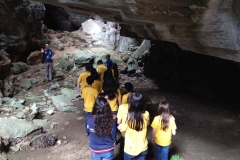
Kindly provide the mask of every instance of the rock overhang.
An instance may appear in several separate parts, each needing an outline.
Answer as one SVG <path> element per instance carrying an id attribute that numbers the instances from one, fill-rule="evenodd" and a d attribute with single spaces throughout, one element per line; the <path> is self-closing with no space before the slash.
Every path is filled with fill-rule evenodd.
<path id="1" fill-rule="evenodd" d="M 240 16 L 239 9 L 234 6 L 239 4 L 240 0 L 219 1 L 209 0 L 202 0 L 198 1 L 192 0 L 174 0 L 164 1 L 154 0 L 150 1 L 142 0 L 92 0 L 34 0 L 36 1 L 57 6 L 62 7 L 67 11 L 75 12 L 81 14 L 98 15 L 107 21 L 119 22 L 122 29 L 121 34 L 125 36 L 142 38 L 156 40 L 173 42 L 178 44 L 180 48 L 197 53 L 218 57 L 224 59 L 240 62 L 240 39 L 238 38 L 240 35 Z"/>

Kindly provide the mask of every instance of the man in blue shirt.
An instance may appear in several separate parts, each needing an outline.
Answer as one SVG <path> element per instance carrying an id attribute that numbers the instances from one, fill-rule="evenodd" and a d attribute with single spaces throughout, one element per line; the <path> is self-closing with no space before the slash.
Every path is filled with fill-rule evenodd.
<path id="1" fill-rule="evenodd" d="M 52 61 L 53 63 L 52 57 L 54 54 L 52 50 L 50 49 L 49 48 L 49 44 L 45 44 L 45 49 L 41 48 L 41 52 L 43 53 L 43 57 L 45 68 L 46 79 L 48 83 L 52 81 L 52 74 L 53 66 Z"/>
<path id="2" fill-rule="evenodd" d="M 112 67 L 113 62 L 112 61 L 110 58 L 110 54 L 106 54 L 106 60 L 107 60 L 105 64 L 105 66 L 109 69 L 113 68 Z"/>

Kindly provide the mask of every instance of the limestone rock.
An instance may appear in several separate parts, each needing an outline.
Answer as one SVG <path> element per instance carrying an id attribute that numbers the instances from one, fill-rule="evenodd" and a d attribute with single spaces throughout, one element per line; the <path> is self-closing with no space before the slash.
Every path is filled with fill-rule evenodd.
<path id="1" fill-rule="evenodd" d="M 28 70 L 28 67 L 26 63 L 22 62 L 15 62 L 17 63 L 12 63 L 13 67 L 11 69 L 12 73 L 15 74 L 19 74 Z"/>
<path id="2" fill-rule="evenodd" d="M 43 57 L 43 55 L 41 51 L 33 51 L 35 52 L 30 52 L 32 53 L 28 56 L 27 60 L 27 64 L 30 65 L 36 65 L 40 63 L 41 63 L 41 61 Z"/>
<path id="3" fill-rule="evenodd" d="M 61 58 L 58 65 L 59 68 L 65 71 L 70 70 L 73 66 L 73 62 L 72 64 L 69 60 L 69 55 L 68 54 L 64 54 Z"/>
<path id="4" fill-rule="evenodd" d="M 14 99 L 10 104 L 9 106 L 11 107 L 18 108 L 23 108 L 24 106 L 20 103 L 18 101 L 14 101 Z"/>
<path id="5" fill-rule="evenodd" d="M 10 138 L 14 138 L 23 137 L 33 132 L 41 129 L 42 128 L 38 126 L 30 123 L 25 120 L 19 119 L 4 118 L 0 118 L 0 136 L 7 139 Z"/>
<path id="6" fill-rule="evenodd" d="M 2 80 L 6 78 L 7 76 L 11 74 L 11 60 L 6 56 L 9 55 L 5 52 L 6 51 L 2 49 L 1 51 L 0 49 L 0 74 L 1 72 L 0 76 L 0 80 Z"/>
<path id="7" fill-rule="evenodd" d="M 33 124 L 37 125 L 43 128 L 44 129 L 50 129 L 51 125 L 51 123 L 47 122 L 47 120 L 34 119 L 33 122 Z"/>
<path id="8" fill-rule="evenodd" d="M 93 58 L 95 58 L 95 54 L 89 50 L 84 51 L 78 50 L 79 51 L 75 51 L 74 54 L 74 60 L 76 64 L 80 64 L 80 65 L 89 63 L 89 61 Z"/>
<path id="9" fill-rule="evenodd" d="M 30 89 L 32 85 L 31 84 L 30 80 L 27 78 L 22 78 L 20 82 L 20 86 L 25 89 Z"/>
<path id="10" fill-rule="evenodd" d="M 118 44 L 117 50 L 121 52 L 124 52 L 128 50 L 131 45 L 135 46 L 140 44 L 139 43 L 135 38 L 126 37 L 124 36 L 120 36 L 120 38 Z"/>
<path id="11" fill-rule="evenodd" d="M 44 5 L 41 3 L 28 0 L 15 0 L 7 1 L 3 0 L 1 4 L 1 18 L 6 20 L 0 24 L 2 34 L 0 36 L 0 48 L 3 48 L 12 52 L 24 52 L 28 49 L 30 50 L 39 49 L 45 42 L 44 36 L 41 31 L 41 27 L 45 9 Z"/>
<path id="12" fill-rule="evenodd" d="M 108 52 L 104 49 L 100 49 L 97 51 L 95 51 L 96 55 L 97 55 L 95 59 L 95 63 L 96 62 L 101 59 L 103 62 L 104 64 L 106 61 L 106 57 L 105 59 L 106 55 L 106 54 L 110 54 L 110 57 L 113 62 L 114 63 L 118 63 L 116 64 L 123 63 L 123 60 L 120 58 Z"/>
<path id="13" fill-rule="evenodd" d="M 21 111 L 22 112 L 18 112 L 16 115 L 17 118 L 20 119 L 25 119 L 26 118 L 26 114 L 25 113 Z"/>
<path id="14" fill-rule="evenodd" d="M 14 77 L 15 79 L 14 75 L 11 75 L 7 77 L 4 81 L 3 91 L 3 95 L 7 97 L 13 95 L 14 87 Z"/>
<path id="15" fill-rule="evenodd" d="M 59 51 L 60 51 L 64 50 L 64 46 L 61 42 L 54 40 L 55 41 L 51 41 L 50 46 L 55 49 Z"/>
<path id="16" fill-rule="evenodd" d="M 54 105 L 59 111 L 64 111 L 62 112 L 67 111 L 73 111 L 73 112 L 77 111 L 77 109 L 70 100 L 70 99 L 62 95 L 58 95 L 60 96 L 55 96 L 51 97 Z"/>
<path id="17" fill-rule="evenodd" d="M 8 160 L 7 155 L 4 153 L 0 153 L 0 160 Z"/>
<path id="18" fill-rule="evenodd" d="M 48 31 L 48 27 L 44 24 L 42 24 L 42 29 L 43 33 L 46 33 Z"/>
<path id="19" fill-rule="evenodd" d="M 70 99 L 74 99 L 80 95 L 80 93 L 76 90 L 71 89 L 67 88 L 63 88 L 62 90 L 61 88 L 61 94 L 65 96 Z"/>
<path id="20" fill-rule="evenodd" d="M 34 95 L 33 95 L 29 97 L 26 97 L 26 103 L 28 104 L 33 103 L 42 102 L 43 101 L 42 97 Z"/>

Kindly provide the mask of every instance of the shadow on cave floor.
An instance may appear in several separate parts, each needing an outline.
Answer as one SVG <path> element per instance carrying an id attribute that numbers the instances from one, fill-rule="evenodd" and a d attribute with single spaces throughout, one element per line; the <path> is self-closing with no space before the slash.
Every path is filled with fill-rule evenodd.
<path id="1" fill-rule="evenodd" d="M 234 110 L 235 105 L 213 101 L 189 93 L 177 92 L 164 92 L 157 90 L 152 90 L 134 89 L 139 91 L 145 95 L 147 101 L 150 101 L 152 97 L 156 96 L 165 95 L 170 104 L 172 113 L 176 120 L 177 128 L 177 135 L 173 137 L 169 155 L 178 154 L 184 158 L 184 160 L 201 160 L 205 159 L 207 160 L 211 159 L 216 160 L 237 160 L 240 156 L 240 117 L 239 113 Z M 80 101 L 75 103 L 79 108 L 81 112 L 79 113 L 64 113 L 58 112 L 51 116 L 45 118 L 52 122 L 57 122 L 57 125 L 51 132 L 55 133 L 61 141 L 67 140 L 66 144 L 57 145 L 53 147 L 19 152 L 15 154 L 9 154 L 8 156 L 9 160 L 44 160 L 53 159 L 76 160 L 86 160 L 91 159 L 88 143 L 89 138 L 85 136 L 84 121 L 82 106 L 83 106 L 82 101 Z M 149 152 L 147 160 L 154 160 L 154 145 L 150 142 L 151 136 L 151 128 L 150 126 L 148 131 L 149 147 Z M 157 113 L 157 104 L 147 104 L 147 109 L 150 113 L 151 121 Z M 115 149 L 115 159 L 118 159 L 118 144 Z"/>

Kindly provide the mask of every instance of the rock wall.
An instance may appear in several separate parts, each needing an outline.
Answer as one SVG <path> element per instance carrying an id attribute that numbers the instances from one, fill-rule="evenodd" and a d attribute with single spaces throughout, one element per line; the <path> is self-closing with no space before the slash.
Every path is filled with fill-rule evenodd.
<path id="1" fill-rule="evenodd" d="M 220 0 L 170 0 L 166 1 L 152 0 L 151 1 L 143 0 L 138 1 L 134 0 L 88 0 L 90 1 L 82 0 L 77 1 L 73 0 L 60 0 L 62 1 L 54 0 L 35 0 L 44 3 L 63 7 L 65 10 L 83 14 L 96 15 L 102 16 L 105 21 L 119 22 L 123 32 L 121 32 L 122 36 L 132 37 L 132 36 L 155 40 L 167 41 L 176 43 L 184 50 L 188 50 L 197 53 L 213 56 L 238 62 L 240 62 L 240 38 L 239 8 L 237 4 L 239 4 L 240 0 L 230 0 L 226 1 Z"/>
<path id="2" fill-rule="evenodd" d="M 0 0 L 0 8 L 1 12 L 0 17 L 1 21 L 0 26 L 0 49 L 5 49 L 10 55 L 14 60 L 18 60 L 23 55 L 26 59 L 27 54 L 43 46 L 45 42 L 45 38 L 41 31 L 42 23 L 43 15 L 44 17 L 45 8 L 43 4 L 38 2 L 34 2 L 29 0 Z"/>
<path id="3" fill-rule="evenodd" d="M 160 42 L 152 41 L 153 45 L 150 50 L 150 54 L 145 58 L 144 69 L 144 74 L 155 79 L 159 85 L 161 90 L 168 89 L 173 89 L 189 91 L 211 98 L 214 98 L 220 100 L 235 102 L 240 102 L 239 98 L 240 94 L 240 64 L 235 62 L 214 57 L 210 57 L 205 55 L 198 54 L 194 54 L 188 51 L 181 50 L 178 45 L 174 43 L 164 42 Z"/>

